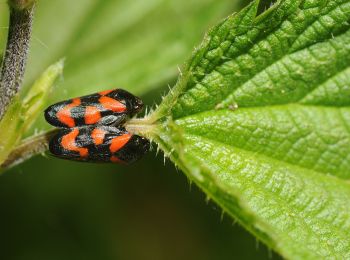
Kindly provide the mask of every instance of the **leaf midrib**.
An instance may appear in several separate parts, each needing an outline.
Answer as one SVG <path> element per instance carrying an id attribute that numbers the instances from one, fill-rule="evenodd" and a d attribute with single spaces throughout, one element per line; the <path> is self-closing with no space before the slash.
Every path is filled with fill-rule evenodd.
<path id="1" fill-rule="evenodd" d="M 219 140 L 217 140 L 200 135 L 197 135 L 193 133 L 186 132 L 186 135 L 195 136 L 205 140 L 209 140 L 214 143 L 216 143 L 220 146 L 224 145 L 227 146 L 231 147 L 239 151 L 243 151 L 250 154 L 254 156 L 258 156 L 262 158 L 264 158 L 273 162 L 273 163 L 277 163 L 281 164 L 282 163 L 288 165 L 288 167 L 295 167 L 304 170 L 311 171 L 316 174 L 320 174 L 325 175 L 325 173 L 319 172 L 309 168 L 303 167 L 299 165 L 293 164 L 286 161 L 280 160 L 277 159 L 270 156 L 267 156 L 258 152 L 254 152 L 240 147 L 229 145 L 231 144 L 227 144 Z M 327 175 L 335 178 L 342 181 L 344 180 L 334 175 Z"/>
<path id="2" fill-rule="evenodd" d="M 244 151 L 267 158 L 276 162 L 286 163 L 287 165 L 292 166 L 294 165 L 302 169 L 311 171 L 315 172 L 319 174 L 327 175 L 329 172 L 321 172 L 317 171 L 312 168 L 308 168 L 304 166 L 290 162 L 289 162 L 285 160 L 277 159 L 271 156 L 268 156 L 260 152 L 248 150 L 241 147 L 231 145 L 223 142 L 219 140 L 212 139 L 201 135 L 197 135 L 191 132 L 190 134 L 187 130 L 187 134 L 207 139 L 213 141 L 217 142 L 222 145 L 229 145 L 229 146 L 239 150 Z M 338 108 L 339 107 L 319 106 L 313 105 L 309 105 L 294 103 L 291 103 L 283 105 L 278 105 L 264 106 L 265 108 L 272 107 L 277 107 L 288 110 L 284 107 L 294 106 L 305 107 L 314 107 L 316 108 L 323 107 L 327 109 L 331 108 L 338 112 L 342 109 L 350 109 L 350 106 Z M 182 120 L 180 121 L 190 119 L 196 115 L 205 114 L 214 110 L 210 110 L 208 111 L 203 111 L 183 117 L 174 120 L 175 124 L 177 120 Z M 348 134 L 349 132 L 350 134 L 350 129 L 349 125 L 347 125 L 345 120 L 341 114 L 340 112 L 341 117 L 340 116 L 341 120 L 343 123 L 345 128 L 349 130 Z M 255 109 L 258 107 L 247 107 L 245 108 L 238 108 L 240 109 L 244 109 L 248 110 Z M 341 180 L 345 180 L 334 174 L 330 174 L 333 176 Z M 224 109 L 233 113 L 236 111 L 232 111 L 228 109 Z"/>

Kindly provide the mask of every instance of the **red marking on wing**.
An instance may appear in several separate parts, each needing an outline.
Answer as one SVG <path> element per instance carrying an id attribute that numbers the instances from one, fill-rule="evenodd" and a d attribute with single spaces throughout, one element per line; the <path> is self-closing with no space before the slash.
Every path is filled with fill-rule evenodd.
<path id="1" fill-rule="evenodd" d="M 79 133 L 79 130 L 77 129 L 73 129 L 71 132 L 66 135 L 62 137 L 61 144 L 64 149 L 71 151 L 79 152 L 80 156 L 83 157 L 87 157 L 88 155 L 88 149 L 86 148 L 81 148 L 76 146 L 75 140 Z"/>
<path id="2" fill-rule="evenodd" d="M 131 134 L 124 134 L 120 136 L 118 136 L 112 139 L 110 147 L 109 147 L 111 152 L 114 153 L 121 149 L 130 139 L 131 138 Z"/>
<path id="3" fill-rule="evenodd" d="M 99 92 L 100 95 L 103 96 L 104 96 L 112 92 L 114 90 L 107 90 Z"/>
<path id="4" fill-rule="evenodd" d="M 84 119 L 85 117 L 85 123 L 88 124 L 94 124 L 98 122 L 101 118 L 101 115 L 99 109 L 93 106 L 87 106 L 85 110 L 85 114 Z"/>
<path id="5" fill-rule="evenodd" d="M 73 119 L 71 116 L 71 110 L 72 108 L 80 105 L 81 103 L 81 102 L 80 98 L 76 98 L 71 101 L 73 102 L 67 105 L 57 112 L 56 116 L 60 122 L 68 126 L 69 127 L 74 127 L 75 125 L 74 117 Z"/>
<path id="6" fill-rule="evenodd" d="M 91 136 L 95 145 L 101 145 L 103 143 L 106 132 L 105 131 L 98 128 L 96 128 L 92 131 Z"/>
<path id="7" fill-rule="evenodd" d="M 110 159 L 111 162 L 116 163 L 124 163 L 124 161 L 120 160 L 118 157 L 114 156 L 113 155 Z"/>
<path id="8" fill-rule="evenodd" d="M 112 98 L 106 96 L 102 96 L 99 100 L 100 103 L 105 109 L 120 113 L 126 111 L 126 106 L 120 102 Z"/>

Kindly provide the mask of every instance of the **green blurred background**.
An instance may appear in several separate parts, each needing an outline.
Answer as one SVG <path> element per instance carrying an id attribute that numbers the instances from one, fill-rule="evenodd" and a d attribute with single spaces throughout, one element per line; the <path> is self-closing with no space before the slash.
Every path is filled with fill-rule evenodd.
<path id="1" fill-rule="evenodd" d="M 155 148 L 139 162 L 131 166 L 88 164 L 64 161 L 49 157 L 39 156 L 7 172 L 0 177 L 0 259 L 272 259 L 279 258 L 222 212 L 220 208 L 210 201 L 168 161 L 164 162 L 162 153 L 156 155 Z M 78 95 L 120 86 L 142 97 L 149 108 L 160 102 L 161 97 L 176 80 L 179 66 L 189 57 L 193 47 L 199 44 L 206 30 L 228 15 L 245 5 L 250 1 L 220 0 L 139 0 L 135 1 L 119 0 L 98 1 L 94 0 L 41 0 L 38 5 L 34 26 L 32 43 L 25 83 L 26 89 L 46 67 L 62 57 L 67 57 L 64 75 L 53 92 L 51 102 Z M 5 0 L 0 0 L 0 46 L 5 44 L 8 14 Z M 48 125 L 40 118 L 31 132 L 47 129 Z M 261 4 L 261 11 L 270 5 L 270 0 Z"/>

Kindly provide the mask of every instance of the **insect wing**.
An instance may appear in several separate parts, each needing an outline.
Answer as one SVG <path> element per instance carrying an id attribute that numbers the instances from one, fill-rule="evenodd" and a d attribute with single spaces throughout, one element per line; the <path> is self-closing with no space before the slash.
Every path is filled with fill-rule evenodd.
<path id="1" fill-rule="evenodd" d="M 59 102 L 48 107 L 45 111 L 45 118 L 47 122 L 56 127 L 69 128 L 90 125 L 100 124 L 105 125 L 118 125 L 125 121 L 128 118 L 133 116 L 143 108 L 143 104 L 141 99 L 122 89 L 116 89 L 114 90 L 109 90 L 60 102 Z"/>
<path id="2" fill-rule="evenodd" d="M 149 149 L 149 141 L 142 137 L 136 135 L 132 135 L 123 128 L 119 128 L 110 126 L 104 126 L 94 126 L 78 127 L 67 129 L 63 129 L 59 130 L 58 134 L 53 137 L 50 142 L 49 147 L 50 152 L 54 155 L 61 158 L 71 160 L 91 162 L 109 162 L 129 164 L 141 158 Z"/>

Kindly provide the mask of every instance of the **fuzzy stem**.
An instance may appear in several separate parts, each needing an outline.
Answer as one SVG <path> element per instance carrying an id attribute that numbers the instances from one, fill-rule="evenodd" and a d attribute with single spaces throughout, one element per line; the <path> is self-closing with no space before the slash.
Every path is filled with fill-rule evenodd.
<path id="1" fill-rule="evenodd" d="M 0 119 L 2 119 L 13 97 L 17 94 L 20 89 L 23 79 L 29 46 L 31 36 L 34 8 L 34 4 L 30 8 L 21 10 L 10 7 L 10 14 L 9 29 L 6 49 L 4 55 L 0 77 Z"/>
<path id="2" fill-rule="evenodd" d="M 150 119 L 146 117 L 144 118 L 135 118 L 130 120 L 124 125 L 127 131 L 133 134 L 144 135 L 142 136 L 148 137 L 151 132 L 152 132 L 156 125 L 149 120 Z"/>

